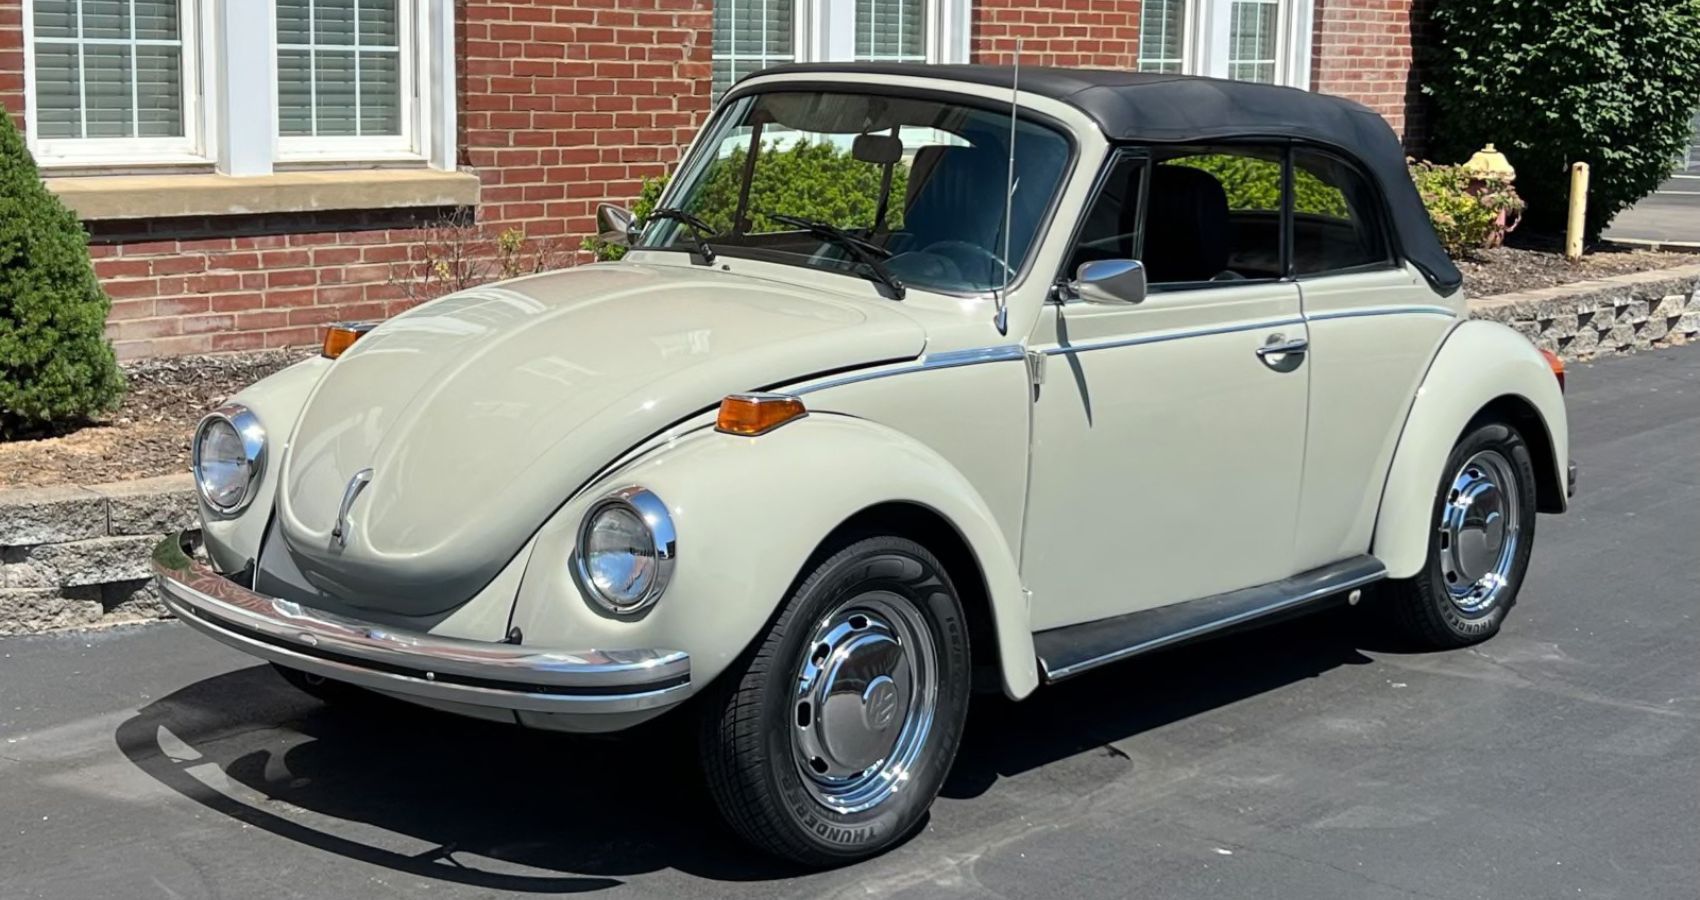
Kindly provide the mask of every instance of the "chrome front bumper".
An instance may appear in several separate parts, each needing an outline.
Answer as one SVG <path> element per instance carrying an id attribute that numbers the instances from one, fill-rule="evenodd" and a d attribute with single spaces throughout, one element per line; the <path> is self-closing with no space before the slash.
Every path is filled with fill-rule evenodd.
<path id="1" fill-rule="evenodd" d="M 658 709 L 685 699 L 690 686 L 689 654 L 674 650 L 568 651 L 440 637 L 335 615 L 256 593 L 222 576 L 187 554 L 181 534 L 167 536 L 154 550 L 152 565 L 165 604 L 184 622 L 227 645 L 275 663 L 381 691 L 436 701 L 507 710 L 576 714 L 630 713 Z"/>

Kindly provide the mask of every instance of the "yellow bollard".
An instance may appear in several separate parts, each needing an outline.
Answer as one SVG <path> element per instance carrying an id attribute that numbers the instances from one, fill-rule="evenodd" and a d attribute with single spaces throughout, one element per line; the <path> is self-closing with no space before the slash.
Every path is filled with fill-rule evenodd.
<path id="1" fill-rule="evenodd" d="M 1566 245 L 1566 258 L 1572 261 L 1579 260 L 1583 253 L 1583 243 L 1590 174 L 1589 164 L 1581 162 L 1573 164 L 1571 175 L 1571 187 Z"/>

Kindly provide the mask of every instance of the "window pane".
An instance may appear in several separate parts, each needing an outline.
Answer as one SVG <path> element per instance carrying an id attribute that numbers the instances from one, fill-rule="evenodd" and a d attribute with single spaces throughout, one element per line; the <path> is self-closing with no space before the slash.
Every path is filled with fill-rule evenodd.
<path id="1" fill-rule="evenodd" d="M 312 116 L 311 83 L 312 79 L 308 50 L 280 50 L 278 55 L 279 123 L 281 136 L 313 135 Z"/>
<path id="2" fill-rule="evenodd" d="M 360 42 L 362 46 L 373 47 L 393 47 L 399 45 L 398 17 L 397 0 L 359 0 L 360 34 Z"/>
<path id="3" fill-rule="evenodd" d="M 1081 224 L 1080 235 L 1066 271 L 1072 277 L 1084 263 L 1095 261 L 1138 258 L 1138 203 L 1144 160 L 1123 156 L 1114 164 Z"/>
<path id="4" fill-rule="evenodd" d="M 1228 67 L 1228 76 L 1233 79 L 1269 83 L 1274 83 L 1278 44 L 1279 0 L 1234 0 L 1231 10 Z"/>
<path id="5" fill-rule="evenodd" d="M 136 76 L 138 111 L 138 131 L 140 137 L 169 137 L 183 134 L 181 68 L 180 49 L 176 47 L 138 46 L 136 50 Z"/>
<path id="6" fill-rule="evenodd" d="M 76 26 L 74 0 L 35 0 L 34 13 L 34 32 L 37 37 L 76 37 Z"/>
<path id="7" fill-rule="evenodd" d="M 857 0 L 855 46 L 856 60 L 925 61 L 926 34 L 925 0 Z"/>
<path id="8" fill-rule="evenodd" d="M 303 45 L 311 43 L 309 0 L 276 0 L 276 26 L 278 43 L 285 45 Z"/>
<path id="9" fill-rule="evenodd" d="M 1377 196 L 1360 172 L 1332 156 L 1315 151 L 1299 149 L 1294 154 L 1294 267 L 1298 275 L 1313 275 L 1391 263 Z"/>
<path id="10" fill-rule="evenodd" d="M 178 0 L 134 0 L 135 29 L 137 38 L 148 40 L 166 40 L 177 41 L 179 32 L 178 17 Z"/>
<path id="11" fill-rule="evenodd" d="M 122 45 L 88 45 L 83 48 L 84 98 L 86 105 L 86 136 L 91 138 L 134 137 L 132 114 L 133 105 L 131 69 L 131 47 Z"/>
<path id="12" fill-rule="evenodd" d="M 35 48 L 35 81 L 37 112 L 37 130 L 42 138 L 76 138 L 81 136 L 77 56 L 77 46 L 68 44 L 38 44 Z"/>
<path id="13" fill-rule="evenodd" d="M 399 54 L 389 52 L 367 52 L 360 54 L 360 133 L 364 135 L 399 135 L 401 131 Z"/>
<path id="14" fill-rule="evenodd" d="M 768 66 L 793 61 L 794 10 L 792 0 L 718 0 L 714 4 L 714 25 L 712 53 L 714 78 L 713 91 L 716 96 L 725 91 L 739 77 Z"/>
<path id="15" fill-rule="evenodd" d="M 129 5 L 127 0 L 82 0 L 82 34 L 83 38 L 108 39 L 122 39 L 130 37 L 129 22 Z"/>
<path id="16" fill-rule="evenodd" d="M 1281 277 L 1283 271 L 1280 252 L 1282 172 L 1279 151 L 1225 150 L 1220 151 L 1171 153 L 1151 172 L 1150 197 L 1143 257 L 1151 284 L 1222 282 Z"/>
<path id="17" fill-rule="evenodd" d="M 1184 64 L 1185 0 L 1145 0 L 1141 10 L 1140 53 L 1138 67 L 1141 71 L 1168 73 L 1181 73 Z"/>
<path id="18" fill-rule="evenodd" d="M 355 42 L 354 9 L 354 0 L 313 0 L 314 32 L 317 44 L 326 45 L 352 46 Z"/>
<path id="19" fill-rule="evenodd" d="M 316 54 L 314 85 L 316 92 L 316 134 L 321 136 L 356 135 L 355 70 L 355 54 L 351 52 L 319 50 Z"/>

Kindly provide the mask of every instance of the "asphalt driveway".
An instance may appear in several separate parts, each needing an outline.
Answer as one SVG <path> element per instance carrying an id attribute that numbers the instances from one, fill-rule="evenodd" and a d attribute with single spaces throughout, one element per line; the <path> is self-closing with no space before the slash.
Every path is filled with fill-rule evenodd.
<path id="1" fill-rule="evenodd" d="M 1696 898 L 1700 883 L 1700 347 L 1572 367 L 1570 397 L 1582 492 L 1569 516 L 1541 518 L 1530 582 L 1503 635 L 1478 649 L 1438 654 L 1404 653 L 1348 608 L 1122 665 L 1014 703 L 977 701 L 960 759 L 925 831 L 882 859 L 830 873 L 802 874 L 752 856 L 714 818 L 684 737 L 663 727 L 638 740 L 595 741 L 519 731 L 390 705 L 333 710 L 292 691 L 268 669 L 171 623 L 91 634 L 0 639 L 0 898 L 462 897 L 606 890 L 621 896 L 716 897 L 1569 897 Z"/>

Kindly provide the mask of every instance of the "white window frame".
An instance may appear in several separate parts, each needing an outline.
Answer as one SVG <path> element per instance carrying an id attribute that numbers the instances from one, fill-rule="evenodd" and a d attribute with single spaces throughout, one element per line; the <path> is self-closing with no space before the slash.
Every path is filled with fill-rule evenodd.
<path id="1" fill-rule="evenodd" d="M 207 4 L 199 0 L 178 0 L 178 16 L 182 66 L 181 85 L 184 135 L 180 137 L 128 138 L 41 138 L 36 87 L 36 39 L 34 27 L 34 0 L 22 0 L 23 24 L 26 144 L 41 168 L 206 164 L 212 151 L 205 139 L 210 111 L 202 100 L 209 73 L 204 67 Z M 86 41 L 82 43 L 130 43 L 119 38 L 108 41 Z M 63 43 L 51 38 L 49 43 Z"/>
<path id="2" fill-rule="evenodd" d="M 41 139 L 37 125 L 33 0 L 23 0 L 26 141 L 43 169 L 113 171 L 212 168 L 225 175 L 267 175 L 280 168 L 327 168 L 392 164 L 456 170 L 455 0 L 399 0 L 405 29 L 401 37 L 402 135 L 378 137 L 282 137 L 278 133 L 276 12 L 274 0 L 179 0 L 184 67 L 184 138 Z"/>
<path id="3" fill-rule="evenodd" d="M 425 56 L 416 49 L 425 45 L 430 32 L 426 8 L 430 3 L 411 0 L 397 0 L 400 90 L 400 135 L 373 136 L 278 136 L 276 159 L 280 164 L 301 163 L 313 164 L 400 161 L 425 161 L 424 149 L 428 144 L 427 124 L 430 116 L 423 115 L 417 85 L 429 78 L 428 69 L 422 71 L 421 58 Z M 279 51 L 284 48 L 276 34 L 276 12 L 269 18 L 272 28 L 271 72 L 275 105 Z M 289 45 L 289 49 L 304 48 L 315 45 Z M 355 4 L 357 27 L 359 7 Z M 356 82 L 356 97 L 360 89 Z"/>
<path id="4" fill-rule="evenodd" d="M 1185 14 L 1182 67 L 1182 73 L 1227 78 L 1229 73 L 1232 7 L 1234 0 L 1185 0 Z M 1276 47 L 1275 84 L 1306 89 L 1310 88 L 1313 51 L 1312 26 L 1315 0 L 1280 0 Z"/>
<path id="5" fill-rule="evenodd" d="M 855 60 L 856 0 L 795 0 L 793 11 L 793 48 L 795 62 L 842 62 Z M 927 39 L 925 43 L 926 62 L 930 64 L 965 63 L 969 61 L 970 37 L 969 19 L 971 0 L 922 0 L 926 5 Z"/>

